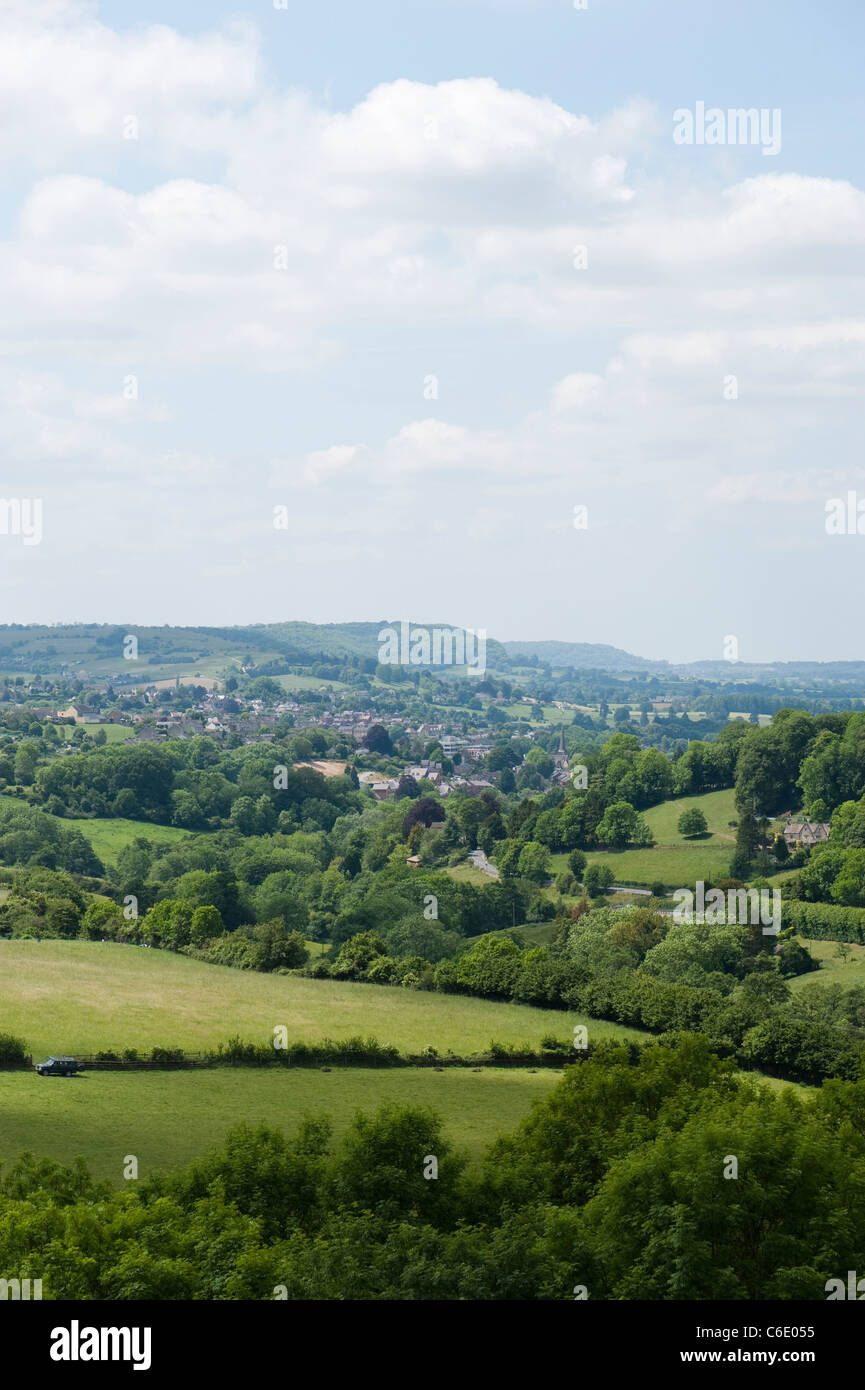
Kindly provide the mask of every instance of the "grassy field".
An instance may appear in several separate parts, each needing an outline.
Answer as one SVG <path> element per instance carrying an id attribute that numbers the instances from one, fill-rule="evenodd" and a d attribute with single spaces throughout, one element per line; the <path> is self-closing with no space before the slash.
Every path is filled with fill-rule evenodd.
<path id="1" fill-rule="evenodd" d="M 91 736 L 101 729 L 106 735 L 107 744 L 121 743 L 134 736 L 135 730 L 128 725 L 116 724 L 110 723 L 92 724 L 86 725 L 86 733 Z"/>
<path id="2" fill-rule="evenodd" d="M 140 836 L 154 843 L 173 842 L 188 835 L 188 830 L 119 818 L 96 818 L 84 820 L 64 820 L 63 824 L 80 830 L 91 843 L 96 854 L 105 865 L 116 862 L 121 850 Z"/>
<path id="3" fill-rule="evenodd" d="M 634 849 L 621 852 L 593 852 L 588 855 L 589 862 L 606 863 L 612 868 L 617 882 L 631 882 L 648 885 L 657 880 L 670 887 L 685 886 L 699 879 L 711 881 L 727 876 L 735 845 L 735 831 L 727 823 L 736 819 L 733 789 L 724 790 L 668 801 L 647 810 L 643 814 L 656 839 L 656 845 L 650 849 Z M 678 833 L 676 826 L 681 812 L 696 806 L 706 815 L 709 833 L 702 839 L 687 840 Z M 554 873 L 566 868 L 567 854 L 555 854 L 552 859 Z"/>
<path id="4" fill-rule="evenodd" d="M 441 1115 L 450 1139 L 475 1158 L 498 1135 L 513 1130 L 528 1113 L 533 1101 L 548 1094 L 559 1074 L 551 1070 L 451 1070 L 409 1069 L 397 1071 L 354 1069 L 271 1071 L 240 1068 L 198 1072 L 87 1073 L 75 1078 L 40 1078 L 34 1073 L 0 1072 L 0 1164 L 4 1165 L 26 1149 L 68 1164 L 78 1153 L 84 1155 L 95 1175 L 123 1186 L 123 1161 L 131 1153 L 138 1158 L 140 1179 L 159 1169 L 183 1166 L 222 1141 L 227 1128 L 239 1122 L 265 1123 L 288 1134 L 296 1129 L 304 1113 L 331 1116 L 336 1137 L 345 1130 L 357 1109 L 372 1112 L 384 1101 L 429 1105 Z"/>
<path id="5" fill-rule="evenodd" d="M 589 1025 L 589 1038 L 646 1036 L 615 1024 L 585 1018 L 579 1014 L 406 989 L 291 976 L 273 976 L 206 964 L 167 952 L 113 943 L 0 940 L 0 1027 L 25 1039 L 32 1053 L 82 1052 L 130 1047 L 176 1046 L 191 1051 L 206 1049 L 236 1033 L 249 1042 L 270 1040 L 275 1026 L 286 1025 L 290 1041 L 372 1035 L 407 1052 L 431 1047 L 462 1054 L 487 1049 L 491 1041 L 537 1044 L 546 1033 L 568 1038 L 577 1022 Z"/>
<path id="6" fill-rule="evenodd" d="M 749 1081 L 753 1084 L 765 1086 L 774 1091 L 780 1093 L 789 1089 L 793 1089 L 805 1097 L 815 1096 L 819 1088 L 768 1075 L 759 1071 L 739 1072 L 742 1079 Z"/>
<path id="7" fill-rule="evenodd" d="M 345 690 L 350 688 L 347 684 L 338 680 L 326 679 L 307 675 L 293 674 L 276 676 L 275 678 L 287 693 L 304 690 L 316 690 L 327 687 L 337 690 Z"/>
<path id="8" fill-rule="evenodd" d="M 307 939 L 306 945 L 310 955 L 310 960 L 314 961 L 328 952 L 330 948 L 330 943 L 326 942 L 319 942 Z"/>
<path id="9" fill-rule="evenodd" d="M 548 704 L 542 706 L 519 703 L 501 705 L 501 707 L 510 719 L 519 719 L 533 723 L 545 722 L 551 725 L 570 724 L 573 719 L 573 710 L 560 710 L 556 706 Z"/>
<path id="10" fill-rule="evenodd" d="M 823 985 L 841 985 L 846 989 L 865 984 L 865 946 L 850 944 L 850 953 L 846 962 L 834 957 L 838 942 L 798 937 L 799 941 L 820 964 L 819 970 L 796 977 L 789 981 L 791 987 L 795 992 L 814 982 Z"/>
<path id="11" fill-rule="evenodd" d="M 734 801 L 734 790 L 730 788 L 691 797 L 686 797 L 664 802 L 643 813 L 659 845 L 683 845 L 694 848 L 717 841 L 727 845 L 734 845 L 736 831 L 727 823 L 738 819 Z M 701 809 L 707 820 L 709 838 L 705 840 L 685 841 L 676 828 L 682 812 L 694 807 Z"/>
<path id="12" fill-rule="evenodd" d="M 79 830 L 90 841 L 97 856 L 106 864 L 114 863 L 124 847 L 140 837 L 146 838 L 153 843 L 173 842 L 192 833 L 180 828 L 121 818 L 76 819 L 61 817 L 51 817 L 65 828 Z M 24 803 L 17 797 L 2 795 L 0 801 L 20 806 Z"/>
<path id="13" fill-rule="evenodd" d="M 491 876 L 471 862 L 467 862 L 449 867 L 445 870 L 455 881 L 471 883 L 478 887 L 483 887 L 495 881 Z"/>
<path id="14" fill-rule="evenodd" d="M 549 922 L 517 925 L 516 931 L 529 948 L 541 945 L 549 945 L 555 929 L 555 922 Z M 511 928 L 494 931 L 486 934 L 493 937 L 508 937 Z M 571 901 L 576 902 L 577 898 Z"/>

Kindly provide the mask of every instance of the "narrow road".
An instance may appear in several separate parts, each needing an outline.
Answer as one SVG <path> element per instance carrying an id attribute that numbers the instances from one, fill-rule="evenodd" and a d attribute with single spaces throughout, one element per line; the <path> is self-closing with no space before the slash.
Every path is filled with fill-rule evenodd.
<path id="1" fill-rule="evenodd" d="M 484 852 L 480 849 L 476 849 L 468 854 L 468 859 L 478 868 L 493 878 L 499 878 L 499 871 L 488 859 Z"/>

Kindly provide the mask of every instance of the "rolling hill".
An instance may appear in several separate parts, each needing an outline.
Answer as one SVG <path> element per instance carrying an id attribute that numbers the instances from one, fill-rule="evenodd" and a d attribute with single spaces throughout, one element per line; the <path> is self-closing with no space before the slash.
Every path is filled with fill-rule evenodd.
<path id="1" fill-rule="evenodd" d="M 577 1023 L 588 1024 L 591 1037 L 643 1037 L 633 1030 L 566 1012 L 401 988 L 249 972 L 199 962 L 170 952 L 108 942 L 0 939 L 0 1017 L 3 1029 L 23 1038 L 32 1052 L 88 1053 L 105 1049 L 181 1047 L 189 1051 L 208 1049 L 238 1033 L 246 1041 L 270 1041 L 275 1026 L 285 1024 L 290 1041 L 371 1035 L 408 1053 L 428 1047 L 463 1054 L 488 1049 L 490 1042 L 538 1044 L 545 1033 L 567 1038 Z"/>

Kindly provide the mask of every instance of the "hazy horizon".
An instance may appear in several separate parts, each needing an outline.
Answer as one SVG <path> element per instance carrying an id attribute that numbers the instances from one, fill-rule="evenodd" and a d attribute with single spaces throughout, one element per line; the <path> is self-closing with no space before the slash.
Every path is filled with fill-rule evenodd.
<path id="1" fill-rule="evenodd" d="M 401 622 L 400 616 L 393 615 L 376 619 L 360 617 L 314 621 L 294 616 L 268 620 L 252 620 L 229 624 L 216 622 L 159 623 L 148 620 L 132 623 L 115 620 L 83 618 L 68 622 L 0 623 L 0 630 L 22 627 L 84 627 L 95 626 L 139 628 L 167 628 L 181 630 L 232 628 L 242 629 L 285 624 L 307 624 L 313 627 L 347 628 L 359 625 L 384 628 Z M 524 644 L 528 647 L 546 643 L 606 647 L 617 653 L 634 657 L 643 662 L 665 664 L 674 667 L 712 663 L 721 664 L 722 659 L 711 654 L 676 660 L 664 655 L 653 655 L 621 647 L 614 643 L 558 636 L 547 638 L 524 634 L 515 638 L 488 631 L 476 630 L 487 639 L 509 646 Z M 835 658 L 814 658 L 807 655 L 754 661 L 743 659 L 724 659 L 723 664 L 733 672 L 738 668 L 763 665 L 769 666 L 787 663 L 833 664 L 837 662 L 865 662 L 865 657 Z M 440 613 L 432 619 L 408 619 L 413 628 L 459 628 L 459 624 L 452 623 Z"/>

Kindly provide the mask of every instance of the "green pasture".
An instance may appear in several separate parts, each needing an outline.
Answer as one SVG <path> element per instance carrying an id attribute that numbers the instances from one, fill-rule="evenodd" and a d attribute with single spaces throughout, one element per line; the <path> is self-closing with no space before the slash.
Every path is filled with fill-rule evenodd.
<path id="1" fill-rule="evenodd" d="M 227 1129 L 240 1122 L 268 1125 L 291 1135 L 306 1114 L 331 1116 L 335 1138 L 344 1132 L 357 1110 L 372 1112 L 384 1101 L 431 1106 L 442 1118 L 447 1134 L 458 1147 L 476 1158 L 497 1135 L 512 1131 L 530 1111 L 533 1101 L 547 1095 L 559 1075 L 553 1069 L 444 1069 L 371 1070 L 354 1068 L 271 1070 L 248 1068 L 222 1068 L 205 1071 L 163 1072 L 89 1072 L 73 1078 L 39 1078 L 35 1072 L 0 1072 L 0 1162 L 4 1167 L 25 1150 L 68 1164 L 79 1154 L 84 1155 L 94 1175 L 124 1186 L 123 1167 L 128 1155 L 137 1157 L 139 1180 L 159 1169 L 182 1167 L 222 1142 Z"/>
<path id="2" fill-rule="evenodd" d="M 0 940 L 0 1029 L 24 1038 L 32 1054 L 56 1052 L 81 1053 L 129 1048 L 181 1047 L 189 1051 L 208 1049 L 236 1034 L 246 1041 L 270 1041 L 275 1027 L 285 1025 L 291 1041 L 373 1036 L 408 1053 L 428 1047 L 463 1054 L 486 1050 L 492 1041 L 537 1046 L 544 1035 L 569 1037 L 576 1023 L 589 1024 L 590 1038 L 646 1036 L 632 1029 L 567 1012 L 394 987 L 248 972 L 208 964 L 166 951 L 109 942 Z"/>

